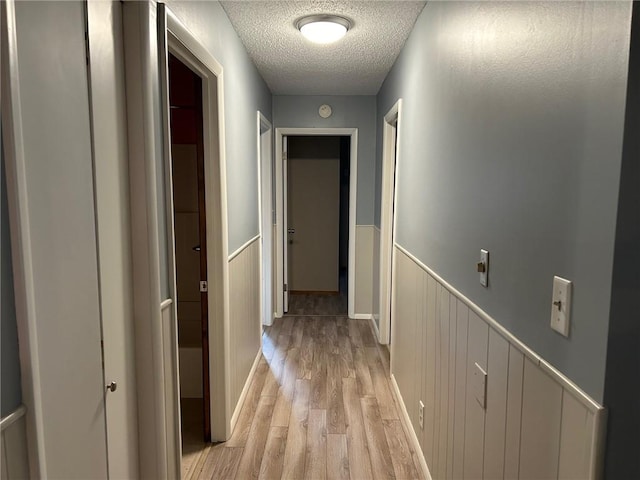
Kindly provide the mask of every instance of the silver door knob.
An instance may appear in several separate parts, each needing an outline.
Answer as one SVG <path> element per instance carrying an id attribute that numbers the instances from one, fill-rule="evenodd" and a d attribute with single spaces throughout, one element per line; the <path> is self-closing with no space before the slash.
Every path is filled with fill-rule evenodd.
<path id="1" fill-rule="evenodd" d="M 288 231 L 289 234 L 295 234 L 295 229 L 293 228 L 289 228 Z"/>
<path id="2" fill-rule="evenodd" d="M 117 388 L 117 383 L 114 381 L 113 381 L 106 385 L 106 389 L 112 392 L 115 392 Z"/>

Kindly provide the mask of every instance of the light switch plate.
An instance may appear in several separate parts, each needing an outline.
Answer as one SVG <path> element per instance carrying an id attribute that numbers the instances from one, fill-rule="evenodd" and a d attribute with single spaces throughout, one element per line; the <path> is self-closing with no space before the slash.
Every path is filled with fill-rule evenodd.
<path id="1" fill-rule="evenodd" d="M 471 385 L 472 391 L 477 401 L 484 410 L 486 407 L 486 394 L 487 374 L 485 370 L 476 362 L 475 364 L 471 381 L 472 383 Z"/>
<path id="2" fill-rule="evenodd" d="M 489 253 L 486 249 L 481 249 L 480 256 L 480 263 L 484 264 L 484 272 L 479 272 L 481 285 L 488 288 L 488 283 L 489 261 Z"/>
<path id="3" fill-rule="evenodd" d="M 571 304 L 572 282 L 560 277 L 554 275 L 551 312 L 551 328 L 567 338 L 569 334 Z"/>

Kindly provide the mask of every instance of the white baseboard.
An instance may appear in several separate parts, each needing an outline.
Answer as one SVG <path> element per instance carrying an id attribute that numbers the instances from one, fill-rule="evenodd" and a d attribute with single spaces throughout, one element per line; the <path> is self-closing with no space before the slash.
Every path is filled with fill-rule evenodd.
<path id="1" fill-rule="evenodd" d="M 260 348 L 257 354 L 252 366 L 250 370 L 239 398 L 233 414 L 231 418 L 230 427 L 230 431 L 232 434 L 235 427 L 240 413 L 244 404 L 249 388 L 255 372 L 262 356 L 262 349 Z"/>
<path id="2" fill-rule="evenodd" d="M 365 313 L 356 313 L 350 318 L 360 320 L 367 320 L 371 318 L 371 314 Z"/>
<path id="3" fill-rule="evenodd" d="M 382 343 L 380 341 L 380 333 L 377 325 L 375 319 L 374 314 L 370 315 L 370 319 L 372 327 L 375 333 L 376 340 L 378 343 Z"/>
<path id="4" fill-rule="evenodd" d="M 411 443 L 411 447 L 418 459 L 424 476 L 427 480 L 432 480 L 432 478 L 418 439 L 413 427 L 404 402 L 395 378 L 392 373 L 391 378 L 392 392 L 400 409 L 401 417 L 405 430 L 409 435 L 409 439 Z"/>

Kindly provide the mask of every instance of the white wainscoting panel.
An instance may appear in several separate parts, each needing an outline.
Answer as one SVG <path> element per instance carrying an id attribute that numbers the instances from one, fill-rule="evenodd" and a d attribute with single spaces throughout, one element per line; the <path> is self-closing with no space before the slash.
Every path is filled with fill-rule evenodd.
<path id="1" fill-rule="evenodd" d="M 230 393 L 232 406 L 236 406 L 244 386 L 248 378 L 257 353 L 260 349 L 261 330 L 260 307 L 259 249 L 260 237 L 258 236 L 246 244 L 230 256 L 229 263 L 230 328 L 231 378 Z"/>
<path id="2" fill-rule="evenodd" d="M 1 474 L 0 478 L 3 480 L 24 479 L 29 478 L 29 468 L 27 447 L 25 415 L 26 409 L 22 406 L 1 420 L 0 453 L 0 462 Z"/>
<path id="3" fill-rule="evenodd" d="M 373 273 L 374 225 L 356 225 L 355 270 L 355 311 L 356 317 L 369 318 L 373 311 L 373 282 L 372 284 Z"/>
<path id="4" fill-rule="evenodd" d="M 504 461 L 507 396 L 508 367 L 509 359 L 509 342 L 491 328 L 489 334 L 488 361 L 488 369 L 491 373 L 487 380 L 487 399 L 484 453 L 483 478 L 504 478 Z"/>
<path id="5" fill-rule="evenodd" d="M 559 454 L 559 442 L 562 406 L 562 387 L 527 358 L 525 358 L 521 426 L 520 471 L 520 479 L 531 479 L 552 478 L 557 475 Z"/>
<path id="6" fill-rule="evenodd" d="M 391 353 L 391 372 L 418 445 L 428 469 L 427 479 L 600 479 L 605 415 L 604 409 L 445 281 L 402 248 L 396 245 Z M 477 381 L 479 368 L 486 373 L 486 389 Z M 419 401 L 424 403 L 424 427 L 419 426 Z"/>
<path id="7" fill-rule="evenodd" d="M 371 279 L 372 283 L 372 317 L 378 331 L 380 330 L 380 229 L 374 225 L 373 227 L 372 268 L 372 275 Z"/>
<path id="8" fill-rule="evenodd" d="M 519 470 L 520 452 L 520 433 L 521 425 L 523 384 L 524 368 L 524 354 L 511 344 L 509 350 L 508 378 L 507 383 L 507 404 L 506 417 L 505 450 L 504 478 L 517 478 Z"/>

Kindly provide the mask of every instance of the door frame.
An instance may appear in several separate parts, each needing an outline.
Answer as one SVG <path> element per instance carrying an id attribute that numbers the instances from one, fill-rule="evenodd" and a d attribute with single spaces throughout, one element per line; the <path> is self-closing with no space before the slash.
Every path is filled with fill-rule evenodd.
<path id="1" fill-rule="evenodd" d="M 350 175 L 349 208 L 348 285 L 348 318 L 355 318 L 355 265 L 357 174 L 358 128 L 293 128 L 276 128 L 275 144 L 276 216 L 276 308 L 276 317 L 284 316 L 284 265 L 285 231 L 284 199 L 284 176 L 283 141 L 284 137 L 296 135 L 311 136 L 350 136 Z"/>
<path id="2" fill-rule="evenodd" d="M 383 145 L 381 190 L 380 267 L 380 296 L 379 300 L 380 314 L 379 343 L 388 345 L 391 341 L 393 301 L 392 295 L 395 259 L 394 243 L 396 235 L 396 227 L 395 208 L 397 196 L 396 182 L 400 152 L 400 134 L 402 102 L 400 98 L 391 108 L 383 118 Z"/>
<path id="3" fill-rule="evenodd" d="M 200 250 L 198 255 L 199 281 L 208 283 L 208 233 L 207 228 L 209 224 L 207 213 L 207 167 L 204 157 L 205 146 L 204 111 L 200 110 L 196 114 L 197 118 L 196 131 L 196 176 L 198 188 L 198 242 Z M 205 442 L 211 441 L 211 407 L 210 394 L 211 390 L 209 357 L 209 321 L 208 288 L 204 290 L 200 287 L 199 291 L 200 307 L 200 323 L 202 378 L 204 437 Z M 164 133 L 166 161 L 170 162 L 165 166 L 167 179 L 171 179 L 171 185 L 167 185 L 167 190 L 171 189 L 171 199 L 173 199 L 173 173 L 174 163 L 172 157 L 173 140 L 170 129 L 171 114 L 169 109 L 164 124 Z M 195 76 L 201 80 L 201 88 L 195 92 L 196 101 L 203 110 L 205 104 L 203 78 L 183 61 L 183 56 L 173 53 L 180 50 L 180 46 L 174 47 L 169 40 L 168 53 L 185 66 Z M 167 224 L 175 225 L 176 215 L 174 204 L 171 200 L 171 212 L 167 211 Z M 163 98 L 170 107 L 171 100 L 169 81 L 165 92 L 163 84 Z M 175 251 L 175 234 L 173 239 L 174 267 L 176 273 L 178 260 Z M 178 302 L 177 286 L 173 295 L 177 306 Z M 167 78 L 170 78 L 170 67 L 167 67 Z M 178 346 L 178 364 L 180 361 L 179 344 Z M 176 314 L 176 329 L 178 318 Z"/>
<path id="4" fill-rule="evenodd" d="M 213 440 L 227 440 L 231 430 L 230 368 L 229 335 L 228 253 L 224 97 L 224 78 L 222 66 L 200 43 L 165 5 L 146 2 L 124 2 L 123 9 L 130 178 L 136 346 L 136 369 L 138 389 L 140 476 L 146 478 L 179 478 L 181 474 L 181 449 L 175 270 L 174 234 L 169 126 L 169 111 L 167 59 L 170 51 L 203 79 L 203 122 L 207 226 L 210 371 L 211 432 Z M 167 295 L 162 295 L 160 270 L 166 260 L 170 287 Z M 167 241 L 167 259 L 162 258 L 161 242 Z M 160 220 L 167 223 L 166 233 L 159 230 Z"/>
<path id="5" fill-rule="evenodd" d="M 260 291 L 260 314 L 261 324 L 267 326 L 272 325 L 274 316 L 272 274 L 273 276 L 273 237 L 272 172 L 272 147 L 273 129 L 271 123 L 262 112 L 257 111 L 257 147 L 258 199 L 260 219 L 259 231 L 260 237 L 259 254 L 261 286 Z"/>
<path id="6" fill-rule="evenodd" d="M 223 67 L 200 43 L 164 4 L 159 4 L 159 20 L 164 11 L 166 17 L 167 53 L 171 53 L 202 78 L 203 120 L 203 137 L 205 180 L 205 199 L 207 254 L 209 351 L 211 441 L 225 441 L 230 434 L 231 413 L 230 402 L 226 395 L 229 360 L 228 275 L 228 240 L 224 105 Z M 170 144 L 168 127 L 169 100 L 165 90 L 165 136 L 165 171 L 170 174 L 165 177 L 168 191 L 172 192 Z M 171 246 L 175 245 L 173 230 L 174 218 L 172 195 L 166 195 L 171 204 L 167 211 L 171 226 Z M 163 91 L 168 87 L 168 76 L 163 74 L 162 83 Z M 175 253 L 172 247 L 173 261 L 173 279 L 175 283 Z M 173 364 L 176 369 L 178 365 L 176 357 Z"/>
<path id="7" fill-rule="evenodd" d="M 2 138 L 10 229 L 16 316 L 19 344 L 22 401 L 26 408 L 25 412 L 29 473 L 32 478 L 41 478 L 47 471 L 44 434 L 46 425 L 42 405 L 41 377 L 39 363 L 35 288 L 34 284 L 33 259 L 27 184 L 27 176 L 20 92 L 20 80 L 18 57 L 16 9 L 14 0 L 7 0 L 0 3 L 1 28 L 0 33 L 1 62 Z"/>

